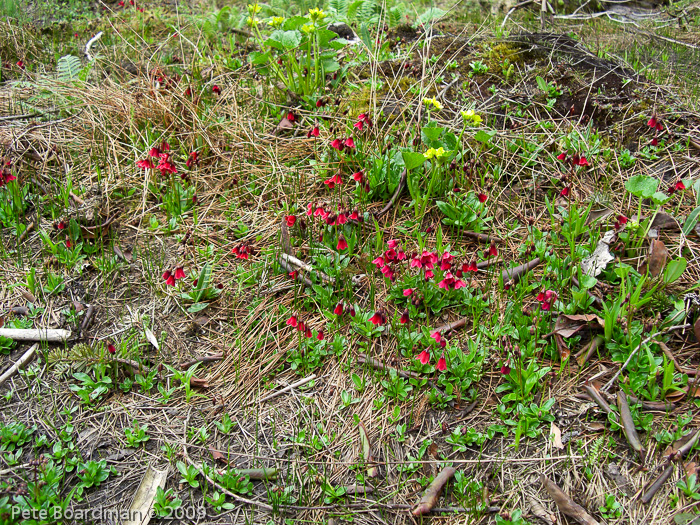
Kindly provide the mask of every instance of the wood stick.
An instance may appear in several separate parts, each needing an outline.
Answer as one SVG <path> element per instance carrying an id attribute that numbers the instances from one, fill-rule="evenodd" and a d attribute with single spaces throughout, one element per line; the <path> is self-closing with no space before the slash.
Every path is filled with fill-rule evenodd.
<path id="1" fill-rule="evenodd" d="M 20 369 L 22 369 L 30 363 L 34 357 L 39 345 L 35 343 L 12 365 L 0 376 L 0 385 L 16 374 Z"/>
<path id="2" fill-rule="evenodd" d="M 641 502 L 645 504 L 648 504 L 662 485 L 666 482 L 673 472 L 673 464 L 669 463 L 661 474 L 640 498 Z"/>
<path id="3" fill-rule="evenodd" d="M 218 361 L 223 359 L 223 353 L 216 354 L 203 356 L 181 363 L 180 366 L 181 369 L 186 370 L 195 364 L 200 363 L 208 363 Z"/>
<path id="4" fill-rule="evenodd" d="M 468 319 L 464 318 L 453 322 L 445 324 L 438 327 L 433 332 L 439 332 L 442 334 L 448 333 L 447 332 L 459 329 L 466 325 Z"/>
<path id="5" fill-rule="evenodd" d="M 507 269 L 502 272 L 502 279 L 504 283 L 509 283 L 516 284 L 523 275 L 537 266 L 541 263 L 541 259 L 537 256 L 536 258 L 526 263 L 520 265 L 511 269 Z"/>
<path id="6" fill-rule="evenodd" d="M 643 465 L 644 457 L 644 450 L 638 435 L 636 431 L 626 394 L 621 389 L 617 394 L 617 402 L 623 431 L 630 445 L 638 454 L 640 458 L 640 461 Z"/>
<path id="7" fill-rule="evenodd" d="M 399 183 L 396 189 L 389 202 L 378 212 L 374 214 L 374 218 L 380 218 L 390 210 L 399 196 L 402 192 L 407 178 L 407 171 L 408 170 L 404 169 L 401 175 Z"/>
<path id="8" fill-rule="evenodd" d="M 29 341 L 52 342 L 65 342 L 71 335 L 71 331 L 62 329 L 26 329 L 4 328 L 0 328 L 0 335 L 17 341 Z"/>
<path id="9" fill-rule="evenodd" d="M 261 403 L 268 400 L 276 397 L 280 395 L 293 389 L 303 385 L 317 378 L 316 374 L 313 374 L 292 384 L 280 390 L 262 398 L 257 402 Z"/>
<path id="10" fill-rule="evenodd" d="M 287 253 L 280 254 L 280 258 L 284 259 L 288 264 L 304 270 L 310 273 L 318 275 L 322 280 L 329 283 L 333 283 L 335 281 L 331 277 L 324 273 L 320 271 L 315 269 L 310 265 Z"/>
<path id="11" fill-rule="evenodd" d="M 278 260 L 279 264 L 289 273 L 296 272 L 295 279 L 310 287 L 314 286 L 310 279 L 301 273 L 297 270 L 284 259 L 280 257 Z"/>

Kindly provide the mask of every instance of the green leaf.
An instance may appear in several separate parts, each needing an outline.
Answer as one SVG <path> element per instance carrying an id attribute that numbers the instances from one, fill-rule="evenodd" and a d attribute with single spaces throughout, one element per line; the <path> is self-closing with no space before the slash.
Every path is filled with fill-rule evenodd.
<path id="1" fill-rule="evenodd" d="M 367 27 L 367 24 L 363 22 L 360 28 L 360 38 L 367 48 L 372 52 L 374 48 L 372 38 Z"/>
<path id="2" fill-rule="evenodd" d="M 70 81 L 78 78 L 80 73 L 83 69 L 81 61 L 78 57 L 71 55 L 67 55 L 60 58 L 57 63 L 57 71 L 59 80 L 64 81 Z"/>
<path id="3" fill-rule="evenodd" d="M 195 313 L 199 312 L 203 310 L 209 306 L 209 303 L 203 302 L 199 302 L 190 306 L 187 310 L 190 313 Z"/>
<path id="4" fill-rule="evenodd" d="M 268 63 L 270 56 L 270 52 L 263 53 L 255 51 L 248 54 L 248 63 L 255 65 L 260 65 Z"/>
<path id="5" fill-rule="evenodd" d="M 685 258 L 681 257 L 668 262 L 665 270 L 663 279 L 666 284 L 670 284 L 674 282 L 681 277 L 687 266 L 687 262 Z"/>
<path id="6" fill-rule="evenodd" d="M 696 225 L 700 216 L 700 205 L 693 210 L 685 221 L 682 229 L 683 233 L 687 236 L 692 232 Z"/>
<path id="7" fill-rule="evenodd" d="M 421 133 L 423 142 L 428 143 L 435 141 L 440 137 L 444 130 L 444 128 L 440 127 L 430 126 L 426 126 L 422 128 Z"/>
<path id="8" fill-rule="evenodd" d="M 478 141 L 478 142 L 487 143 L 495 136 L 497 132 L 495 130 L 489 131 L 480 130 L 475 134 L 474 139 Z"/>
<path id="9" fill-rule="evenodd" d="M 416 152 L 407 151 L 403 151 L 402 155 L 406 169 L 409 171 L 422 165 L 426 161 L 425 157 L 422 153 Z"/>
<path id="10" fill-rule="evenodd" d="M 593 288 L 598 282 L 596 278 L 583 273 L 579 279 L 580 288 L 583 290 L 588 290 Z"/>
<path id="11" fill-rule="evenodd" d="M 282 50 L 295 48 L 299 46 L 302 40 L 302 36 L 300 32 L 296 30 L 284 31 L 276 29 L 264 43 L 270 46 Z"/>
<path id="12" fill-rule="evenodd" d="M 632 194 L 638 197 L 649 198 L 654 195 L 658 187 L 659 181 L 652 177 L 644 175 L 637 175 L 630 178 L 625 184 L 625 188 Z"/>
<path id="13" fill-rule="evenodd" d="M 660 205 L 666 203 L 669 199 L 670 201 L 671 197 L 662 192 L 655 192 L 651 197 L 655 204 Z"/>
<path id="14" fill-rule="evenodd" d="M 536 79 L 537 84 L 539 89 L 544 92 L 546 93 L 548 90 L 548 84 L 541 76 L 537 76 Z"/>

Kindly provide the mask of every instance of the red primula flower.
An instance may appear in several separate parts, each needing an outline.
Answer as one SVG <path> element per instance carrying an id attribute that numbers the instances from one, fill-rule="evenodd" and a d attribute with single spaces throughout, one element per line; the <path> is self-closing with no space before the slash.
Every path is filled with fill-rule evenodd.
<path id="1" fill-rule="evenodd" d="M 305 332 L 306 330 L 306 326 L 304 322 L 299 320 L 296 327 L 299 332 Z"/>
<path id="2" fill-rule="evenodd" d="M 292 123 L 296 121 L 296 117 L 293 112 L 289 112 L 286 117 L 288 121 L 292 122 Z"/>
<path id="3" fill-rule="evenodd" d="M 678 181 L 674 186 L 674 190 L 679 191 L 685 190 L 686 188 L 686 187 L 682 181 Z"/>
<path id="4" fill-rule="evenodd" d="M 186 277 L 185 271 L 184 271 L 183 267 L 176 267 L 174 273 L 174 278 L 177 280 Z"/>
<path id="5" fill-rule="evenodd" d="M 372 261 L 373 265 L 374 263 L 378 269 L 380 269 L 384 266 L 385 262 L 383 258 L 380 256 L 379 256 Z"/>
<path id="6" fill-rule="evenodd" d="M 408 309 L 405 309 L 402 315 L 401 314 L 400 323 L 402 324 L 406 324 L 410 321 Z"/>
<path id="7" fill-rule="evenodd" d="M 354 124 L 354 128 L 358 129 L 359 131 L 363 131 L 364 121 L 360 120 Z"/>
<path id="8" fill-rule="evenodd" d="M 656 126 L 655 127 L 656 131 L 663 131 L 663 124 L 662 126 L 661 122 L 657 122 Z"/>
<path id="9" fill-rule="evenodd" d="M 566 187 L 562 189 L 560 193 L 560 196 L 564 197 L 568 197 L 570 193 L 570 188 L 568 187 Z"/>
<path id="10" fill-rule="evenodd" d="M 494 243 L 491 243 L 489 248 L 488 255 L 488 256 L 493 257 L 497 256 L 498 255 L 498 251 Z"/>
<path id="11" fill-rule="evenodd" d="M 416 360 L 417 359 L 424 365 L 428 363 L 430 359 L 430 354 L 426 351 L 428 350 L 424 350 L 417 356 Z"/>
<path id="12" fill-rule="evenodd" d="M 658 141 L 656 137 L 653 137 L 650 143 L 653 146 L 658 146 Z"/>
<path id="13" fill-rule="evenodd" d="M 315 137 L 319 137 L 320 133 L 320 131 L 318 126 L 314 126 L 307 134 L 307 138 Z"/>
<path id="14" fill-rule="evenodd" d="M 541 303 L 541 309 L 544 311 L 550 311 L 554 303 L 558 297 L 557 293 L 551 290 L 547 290 L 547 291 L 539 293 L 536 297 L 537 301 Z"/>
<path id="15" fill-rule="evenodd" d="M 140 160 L 136 162 L 137 167 L 144 169 L 153 169 L 156 167 L 155 166 L 150 159 L 146 159 L 144 160 Z"/>
<path id="16" fill-rule="evenodd" d="M 194 165 L 199 164 L 199 160 L 198 153 L 197 151 L 194 151 L 190 153 L 186 162 L 186 167 L 190 168 Z"/>
<path id="17" fill-rule="evenodd" d="M 484 203 L 487 201 L 488 197 L 487 195 L 483 193 L 479 193 L 478 196 L 477 196 L 480 203 Z"/>
<path id="18" fill-rule="evenodd" d="M 214 85 L 212 88 L 212 90 L 215 94 L 220 95 L 222 90 L 221 89 L 218 85 Z"/>
<path id="19" fill-rule="evenodd" d="M 447 368 L 446 360 L 445 359 L 444 354 L 442 354 L 435 368 L 439 371 L 445 371 Z"/>
<path id="20" fill-rule="evenodd" d="M 657 123 L 657 121 L 656 116 L 652 116 L 649 120 L 647 124 L 649 127 L 654 128 L 656 127 Z"/>
<path id="21" fill-rule="evenodd" d="M 297 219 L 295 215 L 288 215 L 286 216 L 285 217 L 286 225 L 289 227 L 293 227 Z"/>
<path id="22" fill-rule="evenodd" d="M 462 267 L 462 271 L 466 273 L 467 272 L 478 272 L 478 268 L 475 260 L 473 259 L 468 263 L 464 263 Z"/>
<path id="23" fill-rule="evenodd" d="M 348 245 L 346 240 L 342 234 L 341 234 L 338 241 L 337 246 L 337 250 L 340 251 L 344 250 L 348 248 Z"/>
<path id="24" fill-rule="evenodd" d="M 406 298 L 407 297 L 413 294 L 414 290 L 415 289 L 409 288 L 403 290 L 403 294 Z"/>
<path id="25" fill-rule="evenodd" d="M 116 348 L 114 344 L 110 343 L 107 344 L 107 349 L 110 354 L 115 354 L 116 352 Z"/>
<path id="26" fill-rule="evenodd" d="M 364 175 L 364 171 L 362 170 L 353 174 L 352 176 L 355 181 L 361 184 L 362 184 Z"/>
<path id="27" fill-rule="evenodd" d="M 615 230 L 620 230 L 626 224 L 628 220 L 625 216 L 621 215 L 618 215 L 616 221 L 613 226 Z"/>
<path id="28" fill-rule="evenodd" d="M 345 145 L 342 139 L 336 138 L 331 143 L 331 147 L 339 151 L 341 151 L 344 149 Z"/>
<path id="29" fill-rule="evenodd" d="M 324 340 L 324 332 L 323 330 L 319 330 L 317 334 L 317 340 L 321 341 Z"/>
<path id="30" fill-rule="evenodd" d="M 285 322 L 288 326 L 297 327 L 298 324 L 298 320 L 296 316 L 295 315 L 291 315 L 289 319 Z"/>
<path id="31" fill-rule="evenodd" d="M 351 149 L 355 148 L 355 144 L 353 139 L 354 138 L 350 137 L 346 139 L 344 144 L 345 144 L 346 147 Z"/>
<path id="32" fill-rule="evenodd" d="M 429 335 L 432 338 L 437 342 L 435 343 L 440 343 L 441 339 L 441 335 L 439 331 L 436 331 Z"/>
<path id="33" fill-rule="evenodd" d="M 348 312 L 351 317 L 355 317 L 356 313 L 354 307 L 352 306 L 351 305 L 348 311 Z"/>
<path id="34" fill-rule="evenodd" d="M 168 270 L 166 270 L 163 274 L 162 276 L 165 281 L 166 285 L 175 286 L 175 276 Z"/>
<path id="35" fill-rule="evenodd" d="M 67 226 L 65 222 L 64 221 L 60 221 L 57 225 L 57 229 L 62 230 L 66 228 Z"/>
<path id="36" fill-rule="evenodd" d="M 510 366 L 506 363 L 504 363 L 501 367 L 500 369 L 500 373 L 503 375 L 508 375 L 511 371 L 511 370 Z"/>
<path id="37" fill-rule="evenodd" d="M 161 152 L 161 150 L 160 149 L 156 147 L 152 147 L 149 152 L 149 156 L 156 158 L 160 158 Z"/>
<path id="38" fill-rule="evenodd" d="M 339 302 L 334 309 L 333 313 L 339 316 L 343 314 L 343 312 L 344 306 L 342 302 Z"/>
<path id="39" fill-rule="evenodd" d="M 590 165 L 587 160 L 585 156 L 581 156 L 578 162 L 578 165 L 581 166 L 588 166 Z"/>
<path id="40" fill-rule="evenodd" d="M 305 331 L 305 337 L 308 338 L 312 338 L 313 336 L 313 334 L 310 328 L 307 327 Z"/>
<path id="41" fill-rule="evenodd" d="M 563 152 L 556 157 L 556 158 L 561 161 L 565 161 L 567 156 L 566 152 Z"/>
<path id="42" fill-rule="evenodd" d="M 369 320 L 372 324 L 377 325 L 383 325 L 386 323 L 386 319 L 384 315 L 381 311 L 376 311 L 373 316 L 370 317 Z"/>

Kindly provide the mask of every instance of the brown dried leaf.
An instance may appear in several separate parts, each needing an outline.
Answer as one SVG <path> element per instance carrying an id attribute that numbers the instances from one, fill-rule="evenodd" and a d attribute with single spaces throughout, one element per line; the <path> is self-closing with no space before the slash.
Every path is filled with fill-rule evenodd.
<path id="1" fill-rule="evenodd" d="M 286 117 L 284 117 L 278 125 L 276 129 L 274 130 L 274 134 L 281 134 L 294 129 L 294 124 Z"/>
<path id="2" fill-rule="evenodd" d="M 541 482 L 561 512 L 566 515 L 572 518 L 582 525 L 600 525 L 592 516 L 591 517 L 583 507 L 576 503 L 553 482 L 540 473 L 540 478 Z"/>
<path id="3" fill-rule="evenodd" d="M 194 376 L 190 378 L 190 384 L 192 387 L 203 388 L 205 389 L 210 387 L 210 386 L 207 380 L 198 378 Z"/>
<path id="4" fill-rule="evenodd" d="M 436 505 L 440 493 L 447 481 L 453 476 L 456 471 L 456 469 L 452 467 L 445 467 L 434 479 L 423 495 L 417 506 L 412 512 L 413 516 L 421 516 L 430 512 Z"/>
<path id="5" fill-rule="evenodd" d="M 548 525 L 554 525 L 556 522 L 556 516 L 548 511 L 536 500 L 535 500 L 531 495 L 528 499 L 530 506 L 530 512 L 535 516 L 541 520 Z"/>
<path id="6" fill-rule="evenodd" d="M 664 270 L 668 255 L 668 251 L 662 240 L 653 239 L 650 245 L 650 249 L 647 263 L 650 274 L 655 277 L 659 275 Z"/>
<path id="7" fill-rule="evenodd" d="M 604 326 L 604 321 L 598 316 L 594 314 L 568 315 L 562 314 L 558 316 L 554 329 L 554 332 L 565 338 L 569 338 L 588 325 L 592 321 L 596 321 L 598 327 L 602 329 Z M 592 328 L 596 328 L 596 324 L 592 324 Z"/>
<path id="8" fill-rule="evenodd" d="M 667 213 L 663 212 L 659 212 L 655 217 L 652 223 L 649 228 L 658 230 L 663 229 L 673 231 L 680 231 L 680 227 L 677 220 L 672 216 Z"/>
<path id="9" fill-rule="evenodd" d="M 591 431 L 598 432 L 606 430 L 606 428 L 605 424 L 598 422 L 592 422 L 588 424 L 588 427 Z"/>
<path id="10" fill-rule="evenodd" d="M 555 333 L 554 337 L 560 357 L 561 362 L 565 362 L 570 356 L 570 350 L 561 335 Z"/>
<path id="11" fill-rule="evenodd" d="M 552 421 L 550 428 L 550 434 L 552 437 L 552 442 L 554 447 L 558 449 L 564 449 L 565 445 L 562 443 L 561 430 Z"/>
<path id="12" fill-rule="evenodd" d="M 371 451 L 371 442 L 368 434 L 364 425 L 361 421 L 358 426 L 360 434 L 360 440 L 362 448 L 362 455 L 365 463 L 369 465 L 367 469 L 367 475 L 370 477 L 378 477 L 378 470 L 376 466 L 372 465 L 374 461 Z"/>
<path id="13" fill-rule="evenodd" d="M 212 455 L 213 459 L 227 465 L 229 463 L 227 458 L 221 451 L 217 450 L 212 446 L 210 446 L 209 450 Z"/>

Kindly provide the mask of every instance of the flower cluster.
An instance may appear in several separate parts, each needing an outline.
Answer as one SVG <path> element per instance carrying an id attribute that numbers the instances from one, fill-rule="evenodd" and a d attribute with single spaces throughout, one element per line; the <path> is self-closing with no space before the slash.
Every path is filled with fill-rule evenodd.
<path id="1" fill-rule="evenodd" d="M 431 336 L 436 342 L 443 350 L 446 346 L 446 341 L 438 331 L 431 333 Z M 415 358 L 418 360 L 424 365 L 430 361 L 430 353 L 427 349 L 423 349 L 422 352 Z M 436 371 L 444 372 L 447 368 L 447 364 L 443 352 L 436 365 Z"/>
<path id="2" fill-rule="evenodd" d="M 313 333 L 311 329 L 304 321 L 299 319 L 296 315 L 291 315 L 286 322 L 287 325 L 297 329 L 300 332 L 304 334 L 306 338 L 313 338 Z M 316 336 L 317 340 L 324 340 L 325 336 L 323 330 L 318 330 Z"/>
<path id="3" fill-rule="evenodd" d="M 0 187 L 17 179 L 12 173 L 12 169 L 11 168 L 12 164 L 12 160 L 7 160 L 4 165 L 0 173 Z"/>
<path id="4" fill-rule="evenodd" d="M 379 309 L 368 319 L 370 322 L 376 326 L 379 325 L 384 325 L 387 323 L 387 319 L 385 314 L 383 310 Z"/>
<path id="5" fill-rule="evenodd" d="M 659 132 L 663 131 L 664 128 L 660 118 L 658 118 L 654 113 L 648 121 L 646 125 L 653 129 L 654 129 L 654 136 L 651 142 L 651 146 L 658 146 L 658 136 Z"/>
<path id="6" fill-rule="evenodd" d="M 557 156 L 557 159 L 564 163 L 568 163 L 570 167 L 570 175 L 573 175 L 577 167 L 583 167 L 590 166 L 590 164 L 585 156 L 578 153 L 573 154 L 571 157 L 568 157 L 566 152 L 563 152 Z M 568 197 L 571 192 L 570 186 L 566 186 L 560 191 L 560 196 L 564 197 Z M 568 176 L 562 176 L 562 180 L 566 182 Z"/>
<path id="7" fill-rule="evenodd" d="M 354 140 L 351 136 L 345 139 L 339 138 L 334 139 L 330 144 L 332 148 L 340 152 L 347 148 L 349 150 L 354 150 L 355 146 Z"/>
<path id="8" fill-rule="evenodd" d="M 480 125 L 483 121 L 481 116 L 475 113 L 473 109 L 468 110 L 460 112 L 463 118 L 465 124 L 468 124 L 474 126 Z"/>
<path id="9" fill-rule="evenodd" d="M 536 296 L 537 301 L 541 303 L 541 309 L 544 311 L 550 311 L 554 303 L 558 297 L 557 293 L 551 290 L 546 290 L 545 292 L 541 292 Z"/>
<path id="10" fill-rule="evenodd" d="M 343 315 L 346 310 L 345 306 L 343 302 L 339 302 L 336 306 L 333 311 L 334 315 L 338 316 L 339 317 Z M 347 309 L 347 313 L 352 317 L 355 317 L 356 313 L 354 308 L 351 304 Z"/>
<path id="11" fill-rule="evenodd" d="M 619 215 L 616 217 L 616 221 L 613 225 L 614 229 L 617 231 L 621 230 L 626 224 L 628 222 L 628 218 L 623 215 Z"/>
<path id="12" fill-rule="evenodd" d="M 247 260 L 250 255 L 255 255 L 255 249 L 248 242 L 244 242 L 232 248 L 232 253 L 238 258 Z"/>
<path id="13" fill-rule="evenodd" d="M 177 280 L 184 278 L 186 275 L 184 271 L 183 267 L 176 267 L 173 271 L 167 270 L 163 272 L 162 277 L 165 281 L 166 285 L 175 286 Z"/>
<path id="14" fill-rule="evenodd" d="M 679 181 L 674 184 L 670 186 L 667 190 L 669 194 L 673 195 L 676 191 L 682 191 L 686 189 L 686 188 L 685 184 L 681 181 Z"/>
<path id="15" fill-rule="evenodd" d="M 395 266 L 398 262 L 407 260 L 407 255 L 399 246 L 398 241 L 392 239 L 387 242 L 388 248 L 383 254 L 377 257 L 372 261 L 385 277 L 389 278 L 393 283 L 396 275 L 395 270 Z"/>
<path id="16" fill-rule="evenodd" d="M 365 125 L 368 127 L 372 127 L 372 123 L 369 117 L 366 113 L 363 113 L 358 116 L 358 120 L 354 125 L 353 127 L 359 131 L 363 131 Z"/>
<path id="17" fill-rule="evenodd" d="M 423 99 L 423 103 L 425 104 L 428 109 L 433 109 L 438 111 L 443 109 L 443 105 L 438 101 L 436 97 L 431 97 L 433 98 L 425 98 Z"/>
<path id="18" fill-rule="evenodd" d="M 350 220 L 362 222 L 363 218 L 358 210 L 351 210 L 338 211 L 338 213 L 334 213 L 326 207 L 320 206 L 314 203 L 309 203 L 307 206 L 307 216 L 312 217 L 320 217 L 325 221 L 328 226 L 344 225 Z"/>

